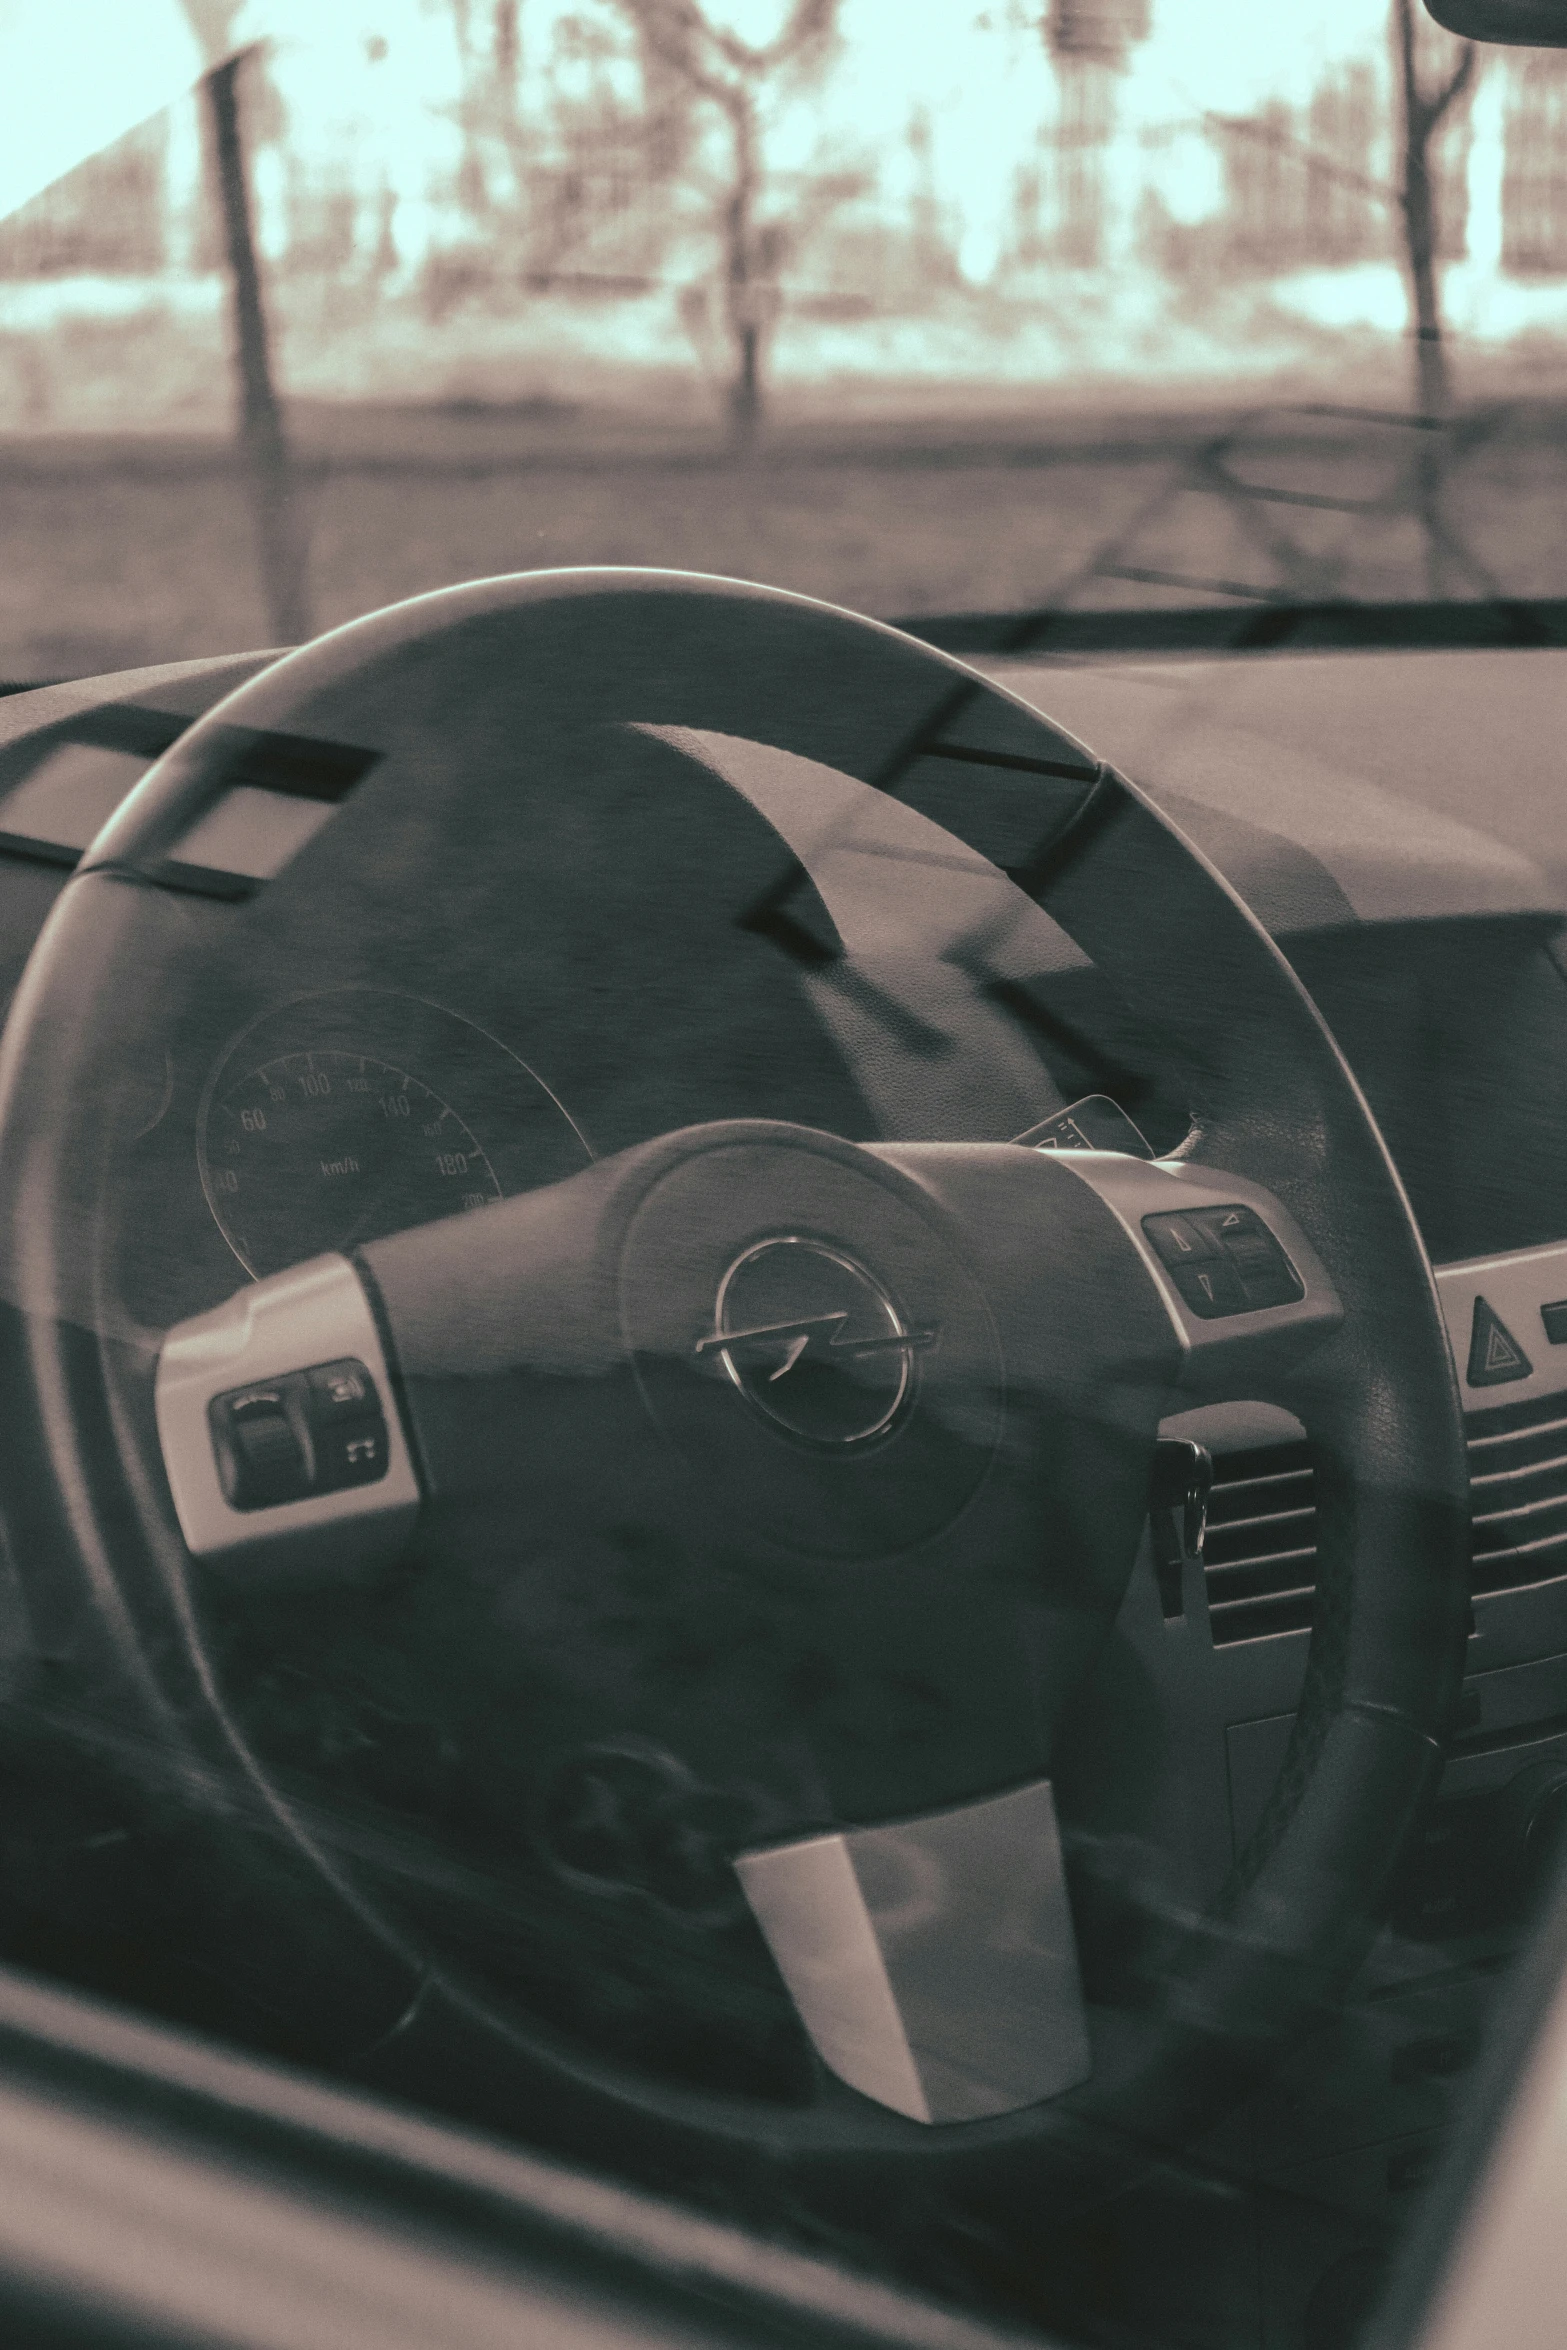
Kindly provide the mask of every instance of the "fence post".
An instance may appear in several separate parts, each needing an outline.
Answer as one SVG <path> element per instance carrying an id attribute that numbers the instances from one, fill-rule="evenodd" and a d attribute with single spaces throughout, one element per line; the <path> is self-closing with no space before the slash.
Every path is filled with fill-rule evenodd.
<path id="1" fill-rule="evenodd" d="M 272 375 L 268 322 L 253 229 L 249 176 L 237 90 L 239 72 L 254 51 L 246 50 L 231 56 L 207 74 L 203 83 L 222 218 L 230 289 L 234 363 L 238 394 L 238 441 L 246 473 L 269 629 L 274 643 L 292 646 L 314 634 L 309 603 L 306 550 L 283 418 Z"/>

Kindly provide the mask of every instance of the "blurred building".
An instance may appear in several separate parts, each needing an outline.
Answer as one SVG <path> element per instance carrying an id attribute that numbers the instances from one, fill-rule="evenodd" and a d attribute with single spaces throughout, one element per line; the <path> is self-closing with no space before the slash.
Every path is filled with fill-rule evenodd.
<path id="1" fill-rule="evenodd" d="M 1510 97 L 1502 179 L 1502 265 L 1508 273 L 1522 278 L 1567 273 L 1567 53 L 1543 52 L 1530 57 L 1528 72 L 1515 73 Z"/>
<path id="2" fill-rule="evenodd" d="M 1043 216 L 1041 242 L 1064 267 L 1088 269 L 1099 267 L 1106 257 L 1115 193 L 1126 191 L 1125 161 L 1116 151 L 1118 85 L 1127 71 L 1132 50 L 1148 36 L 1151 0 L 1051 0 L 1042 28 L 1053 66 L 1058 99 L 1053 135 L 1045 140 L 1045 165 L 1038 182 Z"/>

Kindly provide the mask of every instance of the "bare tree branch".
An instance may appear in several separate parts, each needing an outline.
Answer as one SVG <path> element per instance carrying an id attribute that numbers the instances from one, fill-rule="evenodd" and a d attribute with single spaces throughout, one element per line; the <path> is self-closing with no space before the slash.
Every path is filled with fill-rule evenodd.
<path id="1" fill-rule="evenodd" d="M 1425 144 L 1449 108 L 1468 91 L 1477 70 L 1478 56 L 1474 42 L 1464 43 L 1452 74 L 1443 89 L 1431 95 L 1421 89 L 1416 56 L 1415 21 L 1412 0 L 1394 0 L 1406 124 L 1410 138 Z"/>
<path id="2" fill-rule="evenodd" d="M 690 0 L 618 0 L 619 5 L 638 27 L 649 50 L 700 94 L 727 108 L 733 95 L 733 85 L 704 65 L 698 53 L 702 34 L 708 29 Z"/>
<path id="3" fill-rule="evenodd" d="M 1423 103 L 1417 78 L 1415 58 L 1415 30 L 1411 0 L 1394 0 L 1394 13 L 1399 55 L 1406 126 L 1412 128 L 1420 117 Z"/>
<path id="4" fill-rule="evenodd" d="M 1430 102 L 1429 117 L 1433 130 L 1452 104 L 1463 96 L 1472 83 L 1477 65 L 1477 49 L 1473 41 L 1465 44 L 1455 69 L 1444 89 Z"/>
<path id="5" fill-rule="evenodd" d="M 1326 178 L 1388 203 L 1401 201 L 1397 188 L 1341 164 L 1307 141 L 1298 138 L 1278 126 L 1248 117 L 1229 116 L 1206 110 L 1201 118 L 1205 126 L 1239 136 L 1302 160 Z"/>

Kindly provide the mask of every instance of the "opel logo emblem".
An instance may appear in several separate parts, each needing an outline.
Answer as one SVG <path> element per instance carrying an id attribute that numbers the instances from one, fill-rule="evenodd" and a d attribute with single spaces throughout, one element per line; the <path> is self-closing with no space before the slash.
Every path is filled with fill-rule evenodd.
<path id="1" fill-rule="evenodd" d="M 696 1357 L 716 1363 L 752 1406 L 775 1426 L 809 1444 L 835 1448 L 865 1444 L 892 1431 L 915 1393 L 918 1354 L 935 1343 L 936 1331 L 907 1324 L 890 1294 L 865 1267 L 840 1249 L 797 1234 L 762 1240 L 736 1258 L 717 1291 L 713 1329 L 696 1343 Z"/>

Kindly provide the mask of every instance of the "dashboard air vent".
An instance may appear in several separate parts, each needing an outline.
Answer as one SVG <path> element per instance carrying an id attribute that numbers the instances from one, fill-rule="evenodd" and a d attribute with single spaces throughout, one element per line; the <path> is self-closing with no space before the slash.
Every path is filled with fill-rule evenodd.
<path id="1" fill-rule="evenodd" d="M 1309 1627 L 1311 1618 L 1316 1566 L 1313 1474 L 1305 1443 L 1288 1441 L 1216 1456 L 1203 1559 L 1212 1641 L 1218 1646 Z"/>
<path id="2" fill-rule="evenodd" d="M 1567 1393 L 1530 1402 L 1473 1412 L 1466 1416 L 1474 1525 L 1472 1590 L 1480 1594 L 1515 1589 L 1567 1574 Z"/>
<path id="3" fill-rule="evenodd" d="M 1217 1456 L 1203 1556 L 1212 1640 L 1221 1645 L 1310 1627 L 1316 1563 L 1312 1472 L 1306 1446 L 1298 1440 Z M 1479 1595 L 1507 1591 L 1567 1575 L 1567 1393 L 1522 1404 L 1493 1407 L 1466 1415 L 1473 1512 L 1473 1591 Z"/>

